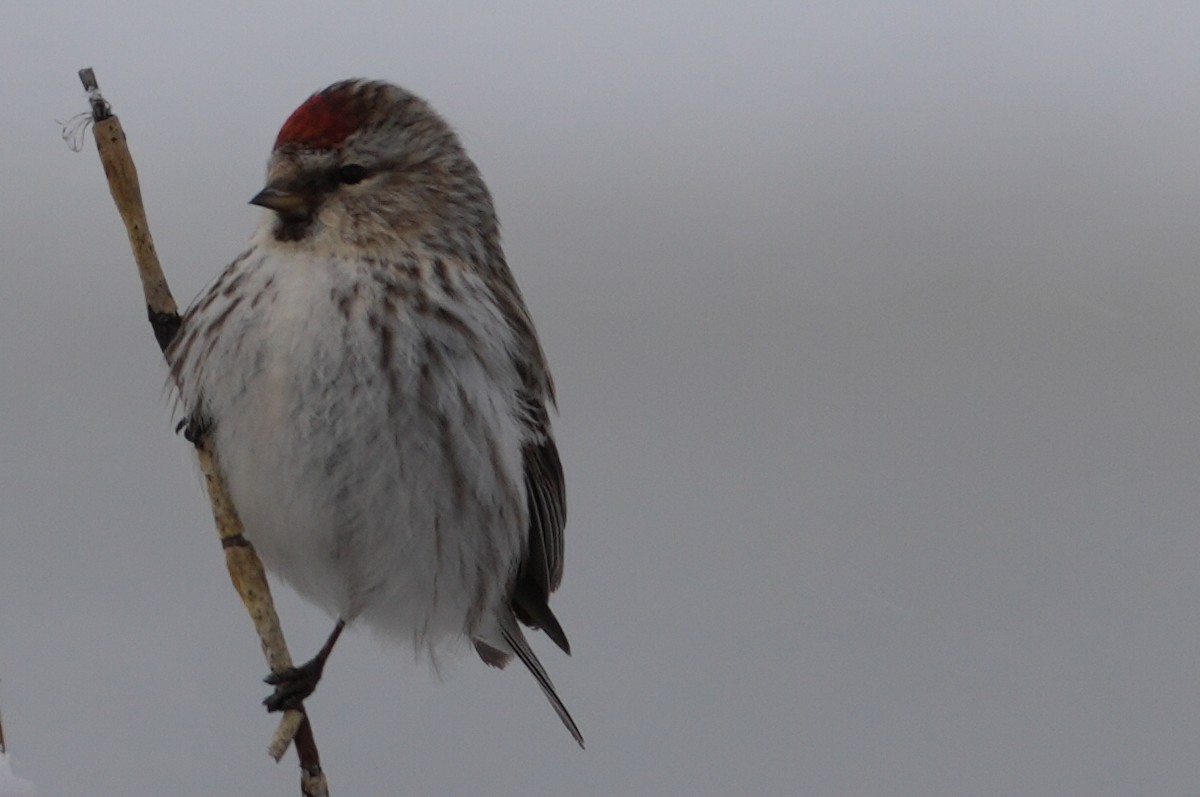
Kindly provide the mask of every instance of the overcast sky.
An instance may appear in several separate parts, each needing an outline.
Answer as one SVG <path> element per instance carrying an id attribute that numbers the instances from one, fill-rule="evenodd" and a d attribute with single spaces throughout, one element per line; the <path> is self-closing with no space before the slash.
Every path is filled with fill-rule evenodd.
<path id="1" fill-rule="evenodd" d="M 259 215 L 246 201 L 261 187 L 265 159 L 282 120 L 310 92 L 345 76 L 386 77 L 428 98 L 459 130 L 496 196 L 510 261 L 534 315 L 560 388 L 559 438 L 570 490 L 565 583 L 552 602 L 574 645 L 569 659 L 542 638 L 534 642 L 589 743 L 578 751 L 524 671 L 493 672 L 467 654 L 437 678 L 405 652 L 358 632 L 344 637 L 309 708 L 334 795 L 656 795 L 1118 796 L 1195 794 L 1200 786 L 1200 241 L 1200 4 L 1002 3 L 444 3 L 108 3 L 6 4 L 0 29 L 0 708 L 16 770 L 47 796 L 297 794 L 294 757 L 276 767 L 263 752 L 276 721 L 261 711 L 264 666 L 252 628 L 231 586 L 187 443 L 173 435 L 162 364 L 147 323 L 130 254 L 91 141 L 76 155 L 59 138 L 59 123 L 86 108 L 75 70 L 92 65 L 130 138 L 160 253 L 177 298 L 185 303 L 242 247 Z M 282 587 L 276 596 L 294 654 L 307 659 L 329 631 L 328 620 Z"/>

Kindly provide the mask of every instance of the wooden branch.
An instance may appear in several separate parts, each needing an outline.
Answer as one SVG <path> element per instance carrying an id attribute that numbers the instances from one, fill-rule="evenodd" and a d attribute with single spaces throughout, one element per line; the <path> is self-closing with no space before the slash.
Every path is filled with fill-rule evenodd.
<path id="1" fill-rule="evenodd" d="M 157 342 L 164 353 L 180 329 L 181 319 L 157 257 L 147 221 L 135 167 L 121 124 L 101 95 L 92 68 L 78 72 L 91 104 L 95 139 L 113 199 L 124 222 L 141 279 L 148 314 Z M 225 555 L 228 572 L 257 630 L 270 671 L 277 672 L 292 665 L 260 559 L 243 533 L 243 528 L 229 496 L 228 486 L 208 436 L 203 436 L 195 446 Z M 306 797 L 328 797 L 328 789 L 308 717 L 303 709 L 285 712 L 268 750 L 279 761 L 294 738 L 301 769 L 301 793 Z"/>

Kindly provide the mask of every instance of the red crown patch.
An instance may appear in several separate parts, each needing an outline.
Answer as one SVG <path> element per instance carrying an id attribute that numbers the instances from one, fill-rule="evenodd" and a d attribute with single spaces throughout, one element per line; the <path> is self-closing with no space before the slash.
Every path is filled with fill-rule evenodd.
<path id="1" fill-rule="evenodd" d="M 365 109 L 355 93 L 339 86 L 338 90 L 314 94 L 294 111 L 282 126 L 275 142 L 275 149 L 288 145 L 314 149 L 330 149 L 342 143 L 363 121 Z"/>

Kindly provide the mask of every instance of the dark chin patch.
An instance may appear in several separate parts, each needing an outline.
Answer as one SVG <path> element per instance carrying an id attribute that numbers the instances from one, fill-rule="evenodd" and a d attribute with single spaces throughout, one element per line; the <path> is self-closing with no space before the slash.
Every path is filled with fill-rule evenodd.
<path id="1" fill-rule="evenodd" d="M 314 221 L 312 215 L 296 216 L 288 216 L 278 215 L 273 231 L 273 237 L 278 241 L 289 241 L 293 242 L 303 240 L 310 235 Z"/>

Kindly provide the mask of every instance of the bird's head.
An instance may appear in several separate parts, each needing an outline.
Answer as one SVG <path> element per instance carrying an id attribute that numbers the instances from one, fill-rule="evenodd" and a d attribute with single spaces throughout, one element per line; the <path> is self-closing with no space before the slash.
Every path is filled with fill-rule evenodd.
<path id="1" fill-rule="evenodd" d="M 275 240 L 387 250 L 400 239 L 429 236 L 490 236 L 496 227 L 491 199 L 477 170 L 448 124 L 423 99 L 386 82 L 356 79 L 336 83 L 310 97 L 293 112 L 279 132 L 268 165 L 266 186 L 250 201 L 274 212 L 267 222 Z"/>

